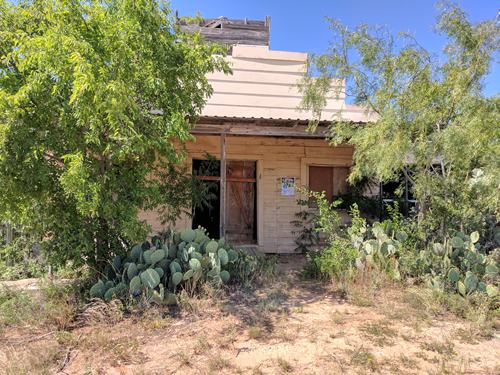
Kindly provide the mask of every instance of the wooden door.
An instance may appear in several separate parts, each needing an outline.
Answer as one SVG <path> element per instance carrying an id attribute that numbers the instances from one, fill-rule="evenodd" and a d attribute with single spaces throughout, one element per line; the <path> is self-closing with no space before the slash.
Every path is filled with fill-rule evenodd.
<path id="1" fill-rule="evenodd" d="M 256 242 L 256 201 L 257 197 L 256 184 L 256 161 L 239 161 L 227 160 L 226 189 L 226 237 L 228 241 L 237 244 L 250 244 Z"/>

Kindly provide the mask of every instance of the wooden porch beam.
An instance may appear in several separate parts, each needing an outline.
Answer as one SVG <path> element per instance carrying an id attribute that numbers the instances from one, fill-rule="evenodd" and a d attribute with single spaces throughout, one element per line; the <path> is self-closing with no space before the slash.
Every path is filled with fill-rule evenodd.
<path id="1" fill-rule="evenodd" d="M 319 126 L 315 132 L 311 133 L 307 131 L 307 125 L 282 126 L 278 125 L 262 125 L 239 123 L 226 124 L 197 124 L 191 132 L 193 134 L 220 134 L 224 133 L 228 135 L 247 136 L 269 136 L 284 137 L 307 138 L 325 138 L 327 134 L 327 127 L 323 126 Z"/>

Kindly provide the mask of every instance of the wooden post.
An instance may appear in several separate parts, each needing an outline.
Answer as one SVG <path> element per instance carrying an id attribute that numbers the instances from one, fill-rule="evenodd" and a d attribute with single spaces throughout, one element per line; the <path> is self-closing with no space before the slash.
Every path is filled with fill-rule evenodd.
<path id="1" fill-rule="evenodd" d="M 220 162 L 220 238 L 225 237 L 225 230 L 226 208 L 226 135 L 224 131 L 220 137 L 220 145 L 221 149 Z"/>

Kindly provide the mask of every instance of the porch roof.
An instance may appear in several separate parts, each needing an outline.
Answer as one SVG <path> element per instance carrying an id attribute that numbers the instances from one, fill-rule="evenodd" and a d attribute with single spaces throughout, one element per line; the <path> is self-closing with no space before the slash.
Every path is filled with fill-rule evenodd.
<path id="1" fill-rule="evenodd" d="M 199 135 L 210 135 L 223 134 L 239 136 L 268 136 L 279 137 L 302 138 L 324 138 L 328 136 L 328 125 L 332 122 L 328 121 L 320 121 L 315 128 L 314 132 L 308 130 L 309 124 L 309 120 L 291 119 L 248 118 L 238 117 L 212 116 L 202 116 L 191 131 L 192 134 Z"/>

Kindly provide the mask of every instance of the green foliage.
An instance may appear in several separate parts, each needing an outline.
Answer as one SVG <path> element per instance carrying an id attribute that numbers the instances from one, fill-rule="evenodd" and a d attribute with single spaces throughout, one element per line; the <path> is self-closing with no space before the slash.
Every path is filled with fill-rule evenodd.
<path id="1" fill-rule="evenodd" d="M 304 199 L 299 199 L 296 203 L 303 208 L 299 212 L 295 213 L 295 220 L 291 221 L 291 223 L 296 229 L 291 233 L 296 236 L 294 241 L 297 246 L 294 250 L 303 254 L 306 254 L 320 245 L 320 239 L 318 231 L 316 231 L 315 226 L 317 215 L 316 211 L 309 208 L 309 201 Z"/>
<path id="2" fill-rule="evenodd" d="M 40 277 L 47 273 L 48 266 L 40 253 L 40 247 L 39 243 L 41 239 L 37 236 L 30 232 L 20 228 L 12 228 L 13 238 L 7 244 L 7 239 L 6 226 L 0 224 L 0 280 L 13 280 L 25 278 Z"/>
<path id="3" fill-rule="evenodd" d="M 199 185 L 182 166 L 184 142 L 191 139 L 189 131 L 212 91 L 206 77 L 207 73 L 217 71 L 230 72 L 222 57 L 225 51 L 219 45 L 202 43 L 199 35 L 186 35 L 181 33 L 169 8 L 164 2 L 126 0 L 101 2 L 63 1 L 8 2 L 0 0 L 0 181 L 0 216 L 29 229 L 39 238 L 50 264 L 57 265 L 72 261 L 75 267 L 86 264 L 94 271 L 102 271 L 111 254 L 124 254 L 128 245 L 145 236 L 149 228 L 137 218 L 140 209 L 153 209 L 161 211 L 164 220 L 172 220 L 203 198 L 204 194 L 193 195 L 193 188 Z"/>
<path id="4" fill-rule="evenodd" d="M 456 293 L 468 298 L 473 295 L 482 294 L 494 300 L 498 299 L 500 279 L 500 248 L 490 251 L 483 245 L 478 231 L 467 235 L 461 232 L 456 232 L 450 237 L 441 242 L 426 242 L 414 219 L 403 218 L 396 206 L 387 208 L 390 218 L 380 223 L 376 222 L 368 226 L 355 205 L 350 210 L 352 221 L 350 226 L 345 229 L 339 228 L 327 238 L 331 239 L 322 251 L 307 253 L 309 261 L 304 271 L 308 276 L 323 277 L 343 283 L 353 280 L 357 273 L 366 274 L 366 271 L 373 270 L 384 273 L 393 280 L 412 279 L 425 281 L 428 286 L 439 291 L 455 294 Z"/>
<path id="5" fill-rule="evenodd" d="M 79 287 L 75 285 L 63 285 L 55 284 L 50 281 L 41 279 L 37 293 L 16 289 L 9 289 L 0 285 L 0 331 L 7 327 L 37 326 L 49 330 L 68 330 L 81 308 L 81 302 L 79 292 Z"/>
<path id="6" fill-rule="evenodd" d="M 321 193 L 308 190 L 300 187 L 298 191 L 310 200 L 313 200 L 317 207 L 314 219 L 311 223 L 311 229 L 324 239 L 326 244 L 325 248 L 321 250 L 311 249 L 307 253 L 308 262 L 305 272 L 306 276 L 313 277 L 317 276 L 339 280 L 344 280 L 350 278 L 352 271 L 352 267 L 358 254 L 357 250 L 350 243 L 347 238 L 346 234 L 341 227 L 341 220 L 336 208 L 342 202 L 338 200 L 331 203 L 326 199 L 324 192 Z M 359 226 L 359 220 L 363 220 L 359 218 L 353 221 Z"/>
<path id="7" fill-rule="evenodd" d="M 341 219 L 336 209 L 341 203 L 340 199 L 330 203 L 326 198 L 324 192 L 316 192 L 304 189 L 299 187 L 298 191 L 314 201 L 317 206 L 317 216 L 315 220 L 315 230 L 325 237 L 327 242 L 334 241 L 341 225 Z"/>
<path id="8" fill-rule="evenodd" d="M 322 276 L 339 281 L 349 280 L 353 275 L 353 265 L 358 256 L 358 250 L 347 240 L 343 238 L 338 238 L 332 242 L 316 256 L 313 259 L 316 266 Z"/>
<path id="9" fill-rule="evenodd" d="M 476 23 L 469 22 L 463 11 L 456 6 L 446 3 L 437 21 L 436 29 L 448 39 L 444 47 L 445 59 L 437 59 L 416 42 L 412 36 L 402 33 L 395 37 L 385 28 L 361 25 L 352 29 L 330 19 L 333 41 L 327 53 L 312 57 L 310 73 L 303 79 L 303 107 L 313 110 L 319 118 L 328 96 L 347 93 L 355 102 L 372 113 L 372 123 L 361 125 L 343 120 L 340 115 L 331 123 L 329 136 L 332 145 L 349 144 L 354 145 L 354 164 L 349 180 L 354 181 L 365 178 L 376 178 L 382 181 L 393 181 L 402 170 L 407 174 L 413 186 L 413 192 L 419 203 L 419 222 L 430 238 L 434 235 L 444 236 L 457 228 L 467 232 L 479 231 L 482 235 L 496 225 L 500 204 L 498 189 L 500 182 L 500 148 L 498 144 L 500 133 L 500 97 L 485 98 L 481 93 L 482 82 L 489 69 L 493 55 L 499 48 L 500 25 L 494 20 Z M 337 82 L 346 82 L 345 92 Z M 314 77 L 312 72 L 318 72 L 320 77 Z"/>
<path id="10" fill-rule="evenodd" d="M 241 250 L 236 250 L 221 242 L 214 240 L 209 241 L 205 234 L 205 230 L 201 227 L 195 230 L 187 229 L 177 233 L 171 232 L 167 233 L 163 236 L 154 236 L 150 242 L 146 241 L 139 245 L 133 245 L 127 256 L 122 258 L 116 256 L 108 265 L 107 272 L 91 287 L 89 292 L 91 298 L 101 298 L 107 301 L 116 298 L 138 300 L 159 304 L 175 304 L 175 297 L 171 296 L 181 289 L 194 294 L 202 283 L 209 283 L 218 287 L 231 281 L 236 283 L 250 281 L 259 268 L 259 260 Z M 216 247 L 214 251 L 197 247 L 197 243 L 186 244 L 185 240 L 196 240 L 209 242 Z M 176 257 L 165 258 L 166 252 L 173 254 L 171 249 L 175 249 Z"/>

